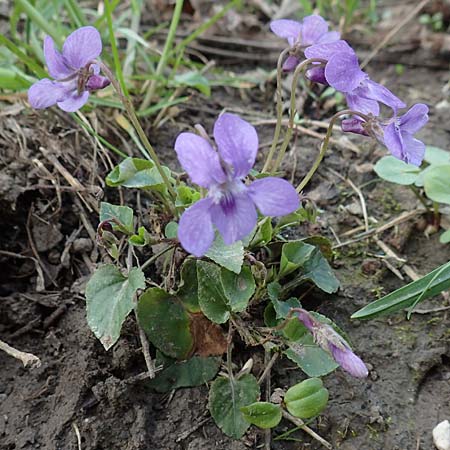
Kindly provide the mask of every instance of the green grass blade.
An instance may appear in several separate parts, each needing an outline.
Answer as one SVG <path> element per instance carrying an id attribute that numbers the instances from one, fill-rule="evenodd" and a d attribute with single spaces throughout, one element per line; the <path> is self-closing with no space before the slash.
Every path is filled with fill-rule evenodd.
<path id="1" fill-rule="evenodd" d="M 62 44 L 62 36 L 55 32 L 55 28 L 51 26 L 50 22 L 42 16 L 40 12 L 35 8 L 31 4 L 28 0 L 16 0 L 16 4 L 18 4 L 23 10 L 31 21 L 34 23 L 47 34 L 53 38 L 57 44 Z"/>
<path id="2" fill-rule="evenodd" d="M 39 78 L 47 77 L 47 74 L 45 70 L 31 58 L 24 53 L 22 51 L 19 47 L 7 38 L 4 35 L 0 34 L 0 44 L 4 45 L 9 50 L 19 58 L 19 60 L 32 70 Z"/>
<path id="3" fill-rule="evenodd" d="M 75 121 L 93 136 L 95 137 L 104 145 L 109 149 L 118 155 L 126 159 L 129 155 L 126 154 L 111 144 L 105 139 L 101 136 L 93 129 L 82 120 L 77 114 L 78 113 L 70 113 L 70 114 Z"/>
<path id="4" fill-rule="evenodd" d="M 65 2 L 67 11 L 77 28 L 79 28 L 86 25 L 87 21 L 84 15 L 84 14 L 78 4 L 78 3 L 73 0 L 66 0 Z"/>
<path id="5" fill-rule="evenodd" d="M 183 51 L 186 46 L 207 30 L 225 15 L 228 11 L 241 3 L 241 0 L 232 0 L 226 5 L 217 13 L 199 27 L 192 33 L 180 42 L 175 48 L 173 53 L 176 54 L 181 51 Z"/>
<path id="6" fill-rule="evenodd" d="M 112 16 L 112 9 L 111 4 L 109 0 L 105 0 L 105 16 L 107 23 L 109 32 L 109 36 L 113 57 L 115 68 L 117 78 L 124 95 L 128 97 L 128 90 L 124 78 L 119 55 L 116 41 L 114 31 Z"/>
<path id="7" fill-rule="evenodd" d="M 411 283 L 373 302 L 356 312 L 350 317 L 353 319 L 369 319 L 399 311 L 416 305 L 418 302 L 434 296 L 450 288 L 450 261 L 434 270 L 418 280 Z"/>

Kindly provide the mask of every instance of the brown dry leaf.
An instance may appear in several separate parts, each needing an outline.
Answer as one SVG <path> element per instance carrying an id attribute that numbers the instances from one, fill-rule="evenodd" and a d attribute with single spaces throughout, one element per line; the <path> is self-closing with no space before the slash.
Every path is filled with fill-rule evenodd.
<path id="1" fill-rule="evenodd" d="M 215 356 L 219 356 L 226 352 L 227 346 L 226 336 L 220 326 L 210 321 L 202 314 L 198 313 L 191 316 L 191 331 L 194 341 L 194 349 L 193 354 L 204 357 Z"/>

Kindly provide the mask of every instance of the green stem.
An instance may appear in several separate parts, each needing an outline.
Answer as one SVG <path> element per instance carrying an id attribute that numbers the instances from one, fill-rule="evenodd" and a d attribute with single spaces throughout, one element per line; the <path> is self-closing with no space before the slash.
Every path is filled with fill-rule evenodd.
<path id="1" fill-rule="evenodd" d="M 154 94 L 160 77 L 167 63 L 173 42 L 181 15 L 182 10 L 183 6 L 184 0 L 176 0 L 176 3 L 171 22 L 168 34 L 163 51 L 156 70 L 155 75 L 155 79 L 152 80 L 141 105 L 139 109 L 141 111 L 145 110 L 150 104 L 152 100 Z"/>
<path id="2" fill-rule="evenodd" d="M 264 165 L 262 171 L 263 173 L 267 171 L 270 166 L 277 147 L 278 142 L 280 135 L 282 123 L 282 90 L 281 81 L 283 69 L 282 66 L 285 57 L 291 49 L 288 48 L 282 51 L 278 59 L 277 65 L 276 86 L 276 102 L 277 120 L 272 143 Z"/>
<path id="3" fill-rule="evenodd" d="M 159 252 L 155 254 L 146 261 L 140 268 L 142 270 L 144 270 L 155 261 L 160 257 L 166 253 L 171 250 L 176 246 L 174 245 L 169 245 L 169 246 L 165 248 Z"/>
<path id="4" fill-rule="evenodd" d="M 281 163 L 286 151 L 290 141 L 293 132 L 296 104 L 296 89 L 299 77 L 302 75 L 309 65 L 313 63 L 317 63 L 326 64 L 327 60 L 316 58 L 311 58 L 306 60 L 299 64 L 295 70 L 292 81 L 290 102 L 289 121 L 288 129 L 286 133 L 274 166 L 271 171 L 272 174 L 277 171 Z"/>
<path id="5" fill-rule="evenodd" d="M 148 139 L 141 125 L 137 116 L 133 105 L 128 95 L 123 92 L 120 85 L 115 78 L 110 68 L 104 62 L 99 62 L 100 65 L 105 74 L 111 82 L 124 106 L 133 125 L 142 143 L 149 154 L 163 180 L 169 192 L 174 200 L 176 197 L 176 193 L 165 172 L 154 149 Z"/>
<path id="6" fill-rule="evenodd" d="M 416 186 L 412 185 L 409 185 L 409 187 L 418 199 L 428 212 L 430 212 L 430 209 L 426 202 L 426 201 L 422 195 L 420 193 Z"/>
<path id="7" fill-rule="evenodd" d="M 433 206 L 434 220 L 436 225 L 439 226 L 440 219 L 439 208 L 439 203 L 434 201 L 433 202 Z"/>
<path id="8" fill-rule="evenodd" d="M 307 174 L 300 183 L 297 188 L 297 192 L 301 192 L 310 180 L 318 168 L 327 150 L 332 133 L 334 124 L 339 117 L 343 115 L 355 115 L 360 117 L 367 121 L 371 120 L 367 115 L 351 110 L 344 110 L 335 114 L 331 119 L 324 139 L 322 142 L 319 154 L 316 159 L 312 167 Z"/>

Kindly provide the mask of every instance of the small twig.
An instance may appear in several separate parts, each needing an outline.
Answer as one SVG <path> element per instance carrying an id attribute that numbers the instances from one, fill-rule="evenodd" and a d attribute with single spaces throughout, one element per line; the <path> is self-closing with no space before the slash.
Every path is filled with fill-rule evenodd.
<path id="1" fill-rule="evenodd" d="M 41 360 L 36 356 L 30 353 L 23 352 L 16 349 L 12 347 L 6 343 L 0 339 L 0 349 L 7 353 L 9 355 L 21 361 L 26 369 L 27 367 L 34 368 L 39 368 L 41 365 Z"/>
<path id="2" fill-rule="evenodd" d="M 258 384 L 261 385 L 264 380 L 269 373 L 270 373 L 271 369 L 279 356 L 279 353 L 277 352 L 275 353 L 274 353 L 272 357 L 268 362 L 262 374 L 258 380 Z"/>
<path id="3" fill-rule="evenodd" d="M 179 435 L 175 442 L 178 443 L 184 440 L 206 423 L 212 418 L 210 417 L 206 417 L 200 421 L 192 427 Z"/>
<path id="4" fill-rule="evenodd" d="M 418 4 L 409 14 L 393 28 L 364 60 L 361 65 L 361 69 L 363 69 L 378 53 L 398 32 L 404 26 L 418 14 L 422 9 L 430 0 L 424 0 Z"/>
<path id="5" fill-rule="evenodd" d="M 432 313 L 445 311 L 450 309 L 450 306 L 446 306 L 442 307 L 438 307 L 430 309 L 415 309 L 411 312 L 413 313 L 422 314 L 427 314 Z"/>
<path id="6" fill-rule="evenodd" d="M 284 418 L 285 418 L 304 431 L 312 437 L 319 442 L 325 447 L 330 450 L 333 448 L 331 444 L 306 425 L 301 419 L 293 416 L 286 411 L 282 409 L 282 414 Z"/>
<path id="7" fill-rule="evenodd" d="M 74 423 L 73 421 L 72 426 L 75 432 L 77 440 L 78 450 L 82 450 L 82 441 L 80 432 L 78 427 L 75 421 Z"/>
<path id="8" fill-rule="evenodd" d="M 149 343 L 146 335 L 144 331 L 140 325 L 137 314 L 136 313 L 136 318 L 138 327 L 140 340 L 141 342 L 142 350 L 146 364 L 150 380 L 155 378 L 156 370 L 154 362 L 151 357 Z"/>
<path id="9" fill-rule="evenodd" d="M 358 196 L 360 200 L 364 221 L 365 231 L 368 232 L 369 230 L 369 224 L 366 204 L 365 199 L 360 189 L 348 178 L 343 177 L 343 176 L 334 170 L 333 169 L 329 169 L 329 171 L 349 185 L 356 193 Z"/>

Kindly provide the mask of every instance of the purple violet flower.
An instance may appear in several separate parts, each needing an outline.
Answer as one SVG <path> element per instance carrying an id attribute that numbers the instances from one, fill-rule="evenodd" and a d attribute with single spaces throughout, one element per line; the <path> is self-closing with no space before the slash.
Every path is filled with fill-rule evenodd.
<path id="1" fill-rule="evenodd" d="M 61 54 L 55 47 L 55 43 L 50 36 L 46 36 L 44 43 L 44 54 L 49 73 L 54 80 L 46 78 L 39 81 L 32 85 L 28 92 L 29 102 L 33 108 L 40 109 L 46 108 L 57 104 L 63 111 L 74 112 L 81 108 L 87 101 L 91 91 L 105 88 L 111 82 L 106 78 L 100 75 L 100 67 L 94 60 L 101 54 L 102 44 L 99 32 L 93 26 L 87 26 L 78 29 L 68 36 L 63 46 Z"/>
<path id="2" fill-rule="evenodd" d="M 428 106 L 424 104 L 414 104 L 403 116 L 395 116 L 387 121 L 383 121 L 377 118 L 373 118 L 368 122 L 358 117 L 343 120 L 341 124 L 343 132 L 350 132 L 374 137 L 388 149 L 393 156 L 407 163 L 420 166 L 423 160 L 425 152 L 425 145 L 422 141 L 415 139 L 413 135 L 421 129 L 428 122 Z"/>
<path id="3" fill-rule="evenodd" d="M 203 256 L 212 244 L 215 234 L 213 225 L 217 228 L 227 246 L 245 237 L 255 228 L 257 221 L 257 207 L 264 216 L 282 216 L 294 212 L 299 206 L 299 197 L 292 185 L 283 179 L 272 177 L 261 178 L 246 186 L 243 181 L 254 164 L 258 148 L 258 137 L 254 127 L 236 115 L 225 113 L 218 118 L 214 126 L 214 137 L 218 150 L 214 149 L 209 141 L 203 137 L 187 132 L 181 133 L 175 143 L 175 150 L 181 165 L 194 183 L 209 190 L 207 197 L 198 201 L 184 212 L 180 219 L 178 231 L 178 236 L 181 244 L 186 251 L 198 257 Z"/>
<path id="4" fill-rule="evenodd" d="M 289 46 L 292 47 L 292 54 L 286 60 L 283 65 L 283 70 L 287 72 L 294 70 L 300 61 L 300 57 L 299 53 L 303 52 L 305 48 L 315 44 L 332 42 L 340 39 L 340 34 L 335 31 L 328 31 L 328 24 L 320 15 L 311 15 L 305 17 L 301 22 L 285 19 L 275 20 L 270 23 L 271 31 L 275 33 L 279 37 L 287 39 Z"/>
<path id="5" fill-rule="evenodd" d="M 368 369 L 364 363 L 351 349 L 348 343 L 329 325 L 321 322 L 316 319 L 307 311 L 300 308 L 296 308 L 297 316 L 300 320 L 312 334 L 316 343 L 326 351 L 330 353 L 333 358 L 341 367 L 344 370 L 354 377 L 363 378 L 368 376 Z"/>
<path id="6" fill-rule="evenodd" d="M 341 44 L 343 50 L 340 51 L 329 44 L 317 44 L 305 50 L 305 54 L 307 58 L 322 58 L 328 60 L 324 72 L 325 78 L 329 85 L 345 94 L 348 105 L 350 108 L 365 114 L 372 114 L 377 117 L 380 112 L 379 102 L 383 103 L 394 110 L 394 114 L 399 108 L 403 108 L 407 105 L 385 87 L 369 79 L 369 75 L 360 69 L 357 56 L 350 46 L 345 47 Z"/>

